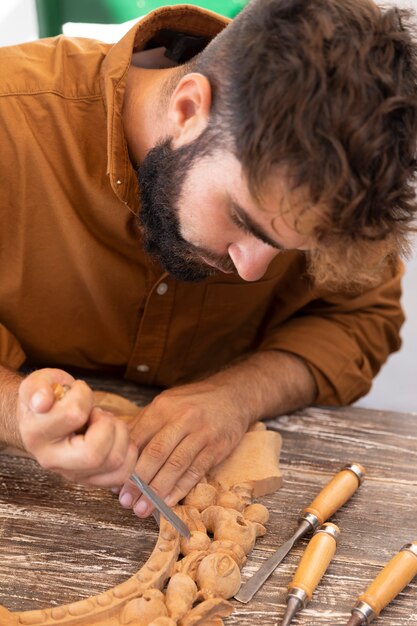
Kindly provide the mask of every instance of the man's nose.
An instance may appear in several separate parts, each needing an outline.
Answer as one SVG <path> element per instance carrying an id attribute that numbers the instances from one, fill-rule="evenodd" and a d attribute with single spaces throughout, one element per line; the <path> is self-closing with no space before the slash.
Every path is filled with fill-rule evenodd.
<path id="1" fill-rule="evenodd" d="M 233 262 L 240 277 L 247 281 L 254 281 L 260 279 L 265 273 L 273 258 L 278 254 L 278 250 L 256 239 L 251 236 L 242 242 L 230 244 L 228 249 L 228 253 Z"/>

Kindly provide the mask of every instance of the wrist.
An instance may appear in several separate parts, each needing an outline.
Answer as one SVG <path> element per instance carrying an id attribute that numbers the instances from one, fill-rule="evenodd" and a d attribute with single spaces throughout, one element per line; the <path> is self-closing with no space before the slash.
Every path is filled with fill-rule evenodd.
<path id="1" fill-rule="evenodd" d="M 216 393 L 216 402 L 220 410 L 224 411 L 226 415 L 236 416 L 241 423 L 244 433 L 248 430 L 252 423 L 262 419 L 264 411 L 263 392 L 263 385 L 261 385 L 259 380 L 262 375 L 257 368 L 254 372 L 254 365 L 250 356 L 248 358 L 233 365 L 212 375 L 203 381 L 206 385 L 210 385 L 210 389 Z"/>
<path id="2" fill-rule="evenodd" d="M 206 381 L 222 388 L 228 400 L 240 413 L 248 428 L 255 421 L 272 417 L 304 407 L 313 403 L 317 395 L 317 389 L 315 381 L 308 367 L 301 358 L 286 352 L 272 351 L 256 352 L 228 368 L 213 375 Z"/>
<path id="3" fill-rule="evenodd" d="M 0 366 L 0 383 L 1 387 L 0 400 L 0 441 L 6 445 L 19 448 L 23 450 L 24 448 L 20 433 L 18 422 L 18 400 L 19 388 L 23 378 L 20 374 Z"/>

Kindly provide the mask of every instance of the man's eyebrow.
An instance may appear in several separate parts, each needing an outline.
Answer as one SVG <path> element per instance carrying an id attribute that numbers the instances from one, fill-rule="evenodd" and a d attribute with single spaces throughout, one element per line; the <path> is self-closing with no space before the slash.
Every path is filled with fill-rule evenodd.
<path id="1" fill-rule="evenodd" d="M 270 238 L 264 230 L 247 214 L 243 208 L 233 201 L 232 204 L 233 208 L 247 230 L 257 238 L 272 247 L 279 250 L 284 251 L 285 247 Z"/>

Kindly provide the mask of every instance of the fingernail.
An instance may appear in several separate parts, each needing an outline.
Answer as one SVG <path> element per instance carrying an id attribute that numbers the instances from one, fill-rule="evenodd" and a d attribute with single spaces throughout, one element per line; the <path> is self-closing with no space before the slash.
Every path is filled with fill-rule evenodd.
<path id="1" fill-rule="evenodd" d="M 46 395 L 44 390 L 41 389 L 34 393 L 31 399 L 31 408 L 35 411 L 42 409 Z"/>
<path id="2" fill-rule="evenodd" d="M 141 517 L 146 515 L 148 508 L 148 506 L 146 502 L 142 500 L 139 500 L 137 504 L 135 506 L 133 510 L 137 516 Z"/>
<path id="3" fill-rule="evenodd" d="M 109 490 L 114 494 L 118 495 L 120 492 L 120 487 L 114 487 Z"/>
<path id="4" fill-rule="evenodd" d="M 131 507 L 133 502 L 133 498 L 131 494 L 127 492 L 120 496 L 119 501 L 122 507 L 128 508 Z"/>

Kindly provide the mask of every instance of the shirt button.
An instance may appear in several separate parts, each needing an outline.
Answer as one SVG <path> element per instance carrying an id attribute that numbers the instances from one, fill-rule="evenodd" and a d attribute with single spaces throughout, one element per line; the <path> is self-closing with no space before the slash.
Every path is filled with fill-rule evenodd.
<path id="1" fill-rule="evenodd" d="M 161 282 L 157 287 L 157 289 L 156 290 L 158 295 L 163 295 L 168 291 L 168 287 L 167 283 L 163 282 Z"/>
<path id="2" fill-rule="evenodd" d="M 148 365 L 144 364 L 140 364 L 136 367 L 137 371 L 144 373 L 149 372 L 150 368 Z"/>

